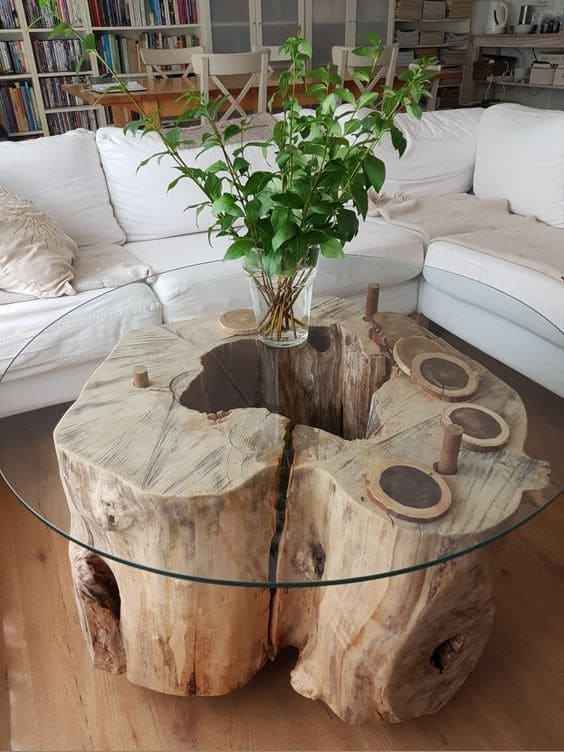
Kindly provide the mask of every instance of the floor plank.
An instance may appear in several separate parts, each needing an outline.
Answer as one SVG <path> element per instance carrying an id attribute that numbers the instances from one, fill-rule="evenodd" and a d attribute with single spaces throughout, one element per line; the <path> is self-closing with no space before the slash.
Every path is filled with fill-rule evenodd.
<path id="1" fill-rule="evenodd" d="M 65 541 L 46 527 L 21 506 L 4 486 L 0 488 L 1 569 L 0 692 L 0 750 L 84 751 L 250 749 L 254 750 L 431 749 L 555 750 L 564 748 L 564 563 L 561 550 L 564 537 L 564 509 L 563 498 L 492 550 L 499 608 L 490 641 L 482 659 L 460 692 L 436 715 L 397 725 L 346 726 L 320 703 L 306 700 L 292 691 L 287 678 L 297 654 L 289 649 L 238 692 L 222 698 L 181 698 L 164 696 L 130 684 L 122 677 L 113 678 L 92 668 L 81 636 L 71 589 Z M 522 393 L 530 414 L 529 453 L 552 460 L 555 483 L 564 480 L 562 444 L 564 402 L 505 368 L 479 357 Z"/>

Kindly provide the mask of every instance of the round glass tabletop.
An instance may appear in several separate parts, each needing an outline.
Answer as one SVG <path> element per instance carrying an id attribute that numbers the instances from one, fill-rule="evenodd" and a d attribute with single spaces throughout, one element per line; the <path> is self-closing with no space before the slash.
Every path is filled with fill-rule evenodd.
<path id="1" fill-rule="evenodd" d="M 468 333 L 488 325 L 471 311 L 484 305 L 501 320 L 548 344 L 564 366 L 564 336 L 546 299 L 541 313 L 511 295 L 511 280 L 502 280 L 499 288 L 438 268 L 351 254 L 344 262 L 321 260 L 317 274 L 309 338 L 303 346 L 285 349 L 267 347 L 253 334 L 234 336 L 219 327 L 217 312 L 249 305 L 247 282 L 240 270 L 218 279 L 216 261 L 168 271 L 117 289 L 93 293 L 78 307 L 65 300 L 66 311 L 26 343 L 3 374 L 0 384 L 0 471 L 17 498 L 50 528 L 108 561 L 176 578 L 238 586 L 279 588 L 319 586 L 383 578 L 428 567 L 480 548 L 530 520 L 562 492 L 562 486 L 550 482 L 548 464 L 525 455 L 526 414 L 519 396 L 492 373 L 407 317 L 421 300 L 429 309 L 453 300 L 453 321 L 459 317 Z M 380 284 L 378 312 L 370 324 L 363 320 L 367 282 Z M 139 365 L 148 371 L 148 386 L 134 386 L 133 372 Z M 154 301 L 150 316 L 134 315 L 146 297 Z"/>

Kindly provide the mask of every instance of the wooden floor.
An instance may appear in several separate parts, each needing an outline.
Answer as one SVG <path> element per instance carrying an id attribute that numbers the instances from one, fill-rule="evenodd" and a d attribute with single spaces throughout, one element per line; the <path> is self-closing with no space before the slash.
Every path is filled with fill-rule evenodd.
<path id="1" fill-rule="evenodd" d="M 564 747 L 564 504 L 562 499 L 492 550 L 498 593 L 498 611 L 489 645 L 473 674 L 455 698 L 436 715 L 397 725 L 346 726 L 320 703 L 307 700 L 291 691 L 288 676 L 296 655 L 288 650 L 239 691 L 223 698 L 180 698 L 163 696 L 130 684 L 122 677 L 114 678 L 92 668 L 81 637 L 71 592 L 65 541 L 36 520 L 4 488 L 0 486 L 0 600 L 0 750 L 232 750 L 345 750 L 353 749 L 412 750 L 435 749 L 556 750 Z M 530 412 L 529 454 L 551 460 L 555 482 L 564 482 L 564 402 L 508 370 L 494 365 L 493 369 L 521 393 Z"/>

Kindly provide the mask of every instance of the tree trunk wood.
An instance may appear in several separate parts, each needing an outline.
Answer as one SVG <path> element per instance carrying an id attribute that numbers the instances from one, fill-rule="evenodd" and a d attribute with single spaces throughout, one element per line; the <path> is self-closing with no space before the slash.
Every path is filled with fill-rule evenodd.
<path id="1" fill-rule="evenodd" d="M 472 400 L 500 414 L 511 428 L 506 446 L 492 455 L 461 449 L 458 474 L 441 479 L 449 487 L 442 515 L 394 516 L 370 497 L 375 465 L 391 459 L 428 467 L 430 476 L 439 457 L 445 402 L 424 393 L 393 364 L 392 349 L 399 337 L 421 336 L 437 342 L 446 353 L 463 357 L 405 316 L 377 313 L 368 327 L 358 304 L 327 298 L 316 305 L 308 344 L 293 350 L 267 349 L 254 335 L 228 336 L 214 316 L 131 332 L 119 342 L 55 429 L 55 443 L 72 522 L 70 536 L 116 558 L 111 560 L 72 544 L 70 549 L 74 586 L 83 630 L 95 665 L 152 689 L 173 694 L 222 695 L 246 683 L 282 646 L 295 645 L 301 652 L 291 680 L 296 692 L 323 700 L 346 722 L 358 723 L 376 719 L 401 720 L 437 710 L 464 681 L 483 650 L 494 613 L 486 553 L 478 552 L 432 568 L 388 578 L 386 572 L 448 555 L 498 529 L 514 514 L 526 490 L 533 500 L 546 482 L 547 466 L 524 455 L 525 411 L 516 393 L 477 364 L 463 358 L 479 375 L 479 386 Z M 271 541 L 277 542 L 276 579 L 316 585 L 319 581 L 383 575 L 380 579 L 335 586 L 275 590 L 191 581 L 158 572 L 234 582 L 269 582 Z M 147 370 L 148 387 L 134 387 L 131 374 L 140 366 Z M 155 571 L 135 569 L 128 562 L 141 562 Z M 278 507 L 280 492 L 285 498 L 285 511 Z M 290 460 L 289 479 L 281 469 Z"/>

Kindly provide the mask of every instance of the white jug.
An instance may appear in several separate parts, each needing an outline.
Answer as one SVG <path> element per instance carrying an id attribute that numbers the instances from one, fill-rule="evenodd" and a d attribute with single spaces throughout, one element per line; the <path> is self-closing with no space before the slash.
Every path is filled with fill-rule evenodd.
<path id="1" fill-rule="evenodd" d="M 497 0 L 489 3 L 488 13 L 485 32 L 487 34 L 502 34 L 505 30 L 508 19 L 508 7 L 506 3 Z"/>

